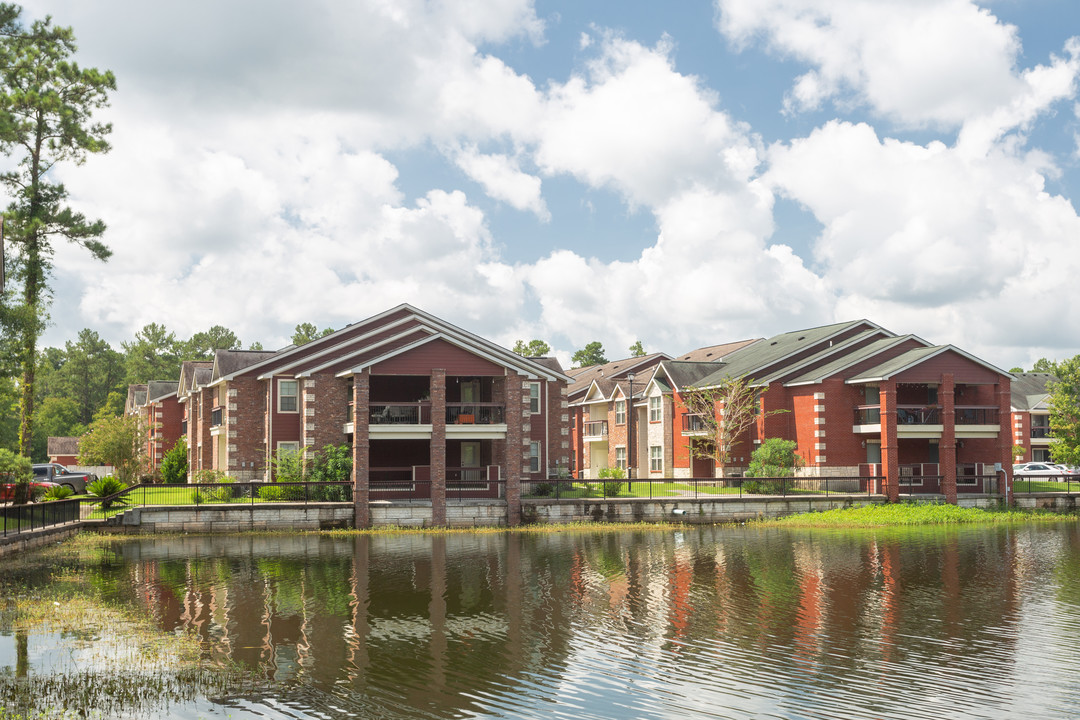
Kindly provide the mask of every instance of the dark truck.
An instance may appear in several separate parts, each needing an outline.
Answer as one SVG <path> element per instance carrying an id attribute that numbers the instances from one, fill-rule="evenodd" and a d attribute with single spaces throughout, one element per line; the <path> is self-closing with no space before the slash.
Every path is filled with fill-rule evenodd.
<path id="1" fill-rule="evenodd" d="M 97 477 L 92 474 L 72 472 L 62 465 L 55 463 L 33 464 L 34 480 L 38 482 L 44 481 L 53 482 L 71 488 L 77 495 L 86 494 L 86 485 L 95 481 Z"/>

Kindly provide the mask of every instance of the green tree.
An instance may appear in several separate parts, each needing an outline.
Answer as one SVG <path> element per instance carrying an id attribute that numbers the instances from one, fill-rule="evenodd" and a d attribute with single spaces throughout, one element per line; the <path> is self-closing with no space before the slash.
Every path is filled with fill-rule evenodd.
<path id="1" fill-rule="evenodd" d="M 748 477 L 763 478 L 790 477 L 794 475 L 795 469 L 801 466 L 802 458 L 796 453 L 797 445 L 795 441 L 773 438 L 769 438 L 753 451 L 746 475 Z"/>
<path id="2" fill-rule="evenodd" d="M 137 477 L 143 466 L 145 450 L 145 432 L 140 419 L 135 416 L 116 416 L 95 421 L 80 441 L 78 461 L 80 465 L 112 465 L 120 482 L 129 483 Z"/>
<path id="3" fill-rule="evenodd" d="M 181 438 L 164 454 L 160 468 L 162 482 L 168 484 L 182 484 L 187 481 L 188 469 L 188 451 L 185 439 Z"/>
<path id="4" fill-rule="evenodd" d="M 32 444 L 38 338 L 47 320 L 46 305 L 50 296 L 47 281 L 52 267 L 53 239 L 59 236 L 87 249 L 95 259 L 107 260 L 112 253 L 100 240 L 106 227 L 102 221 L 90 221 L 66 205 L 67 191 L 52 172 L 60 162 L 82 163 L 90 154 L 107 152 L 111 125 L 92 121 L 93 112 L 108 105 L 108 94 L 116 88 L 112 72 L 80 67 L 72 58 L 77 49 L 72 29 L 54 26 L 48 17 L 25 28 L 19 23 L 19 7 L 4 3 L 0 7 L 0 150 L 13 159 L 13 168 L 0 175 L 0 180 L 11 200 L 5 212 L 5 239 L 18 255 L 14 279 L 21 284 L 21 302 L 14 312 L 19 318 L 18 361 L 21 368 L 20 448 L 23 455 L 29 454 Z"/>
<path id="5" fill-rule="evenodd" d="M 19 394 L 13 379 L 0 375 L 0 447 L 13 451 L 18 447 L 18 416 Z"/>
<path id="6" fill-rule="evenodd" d="M 544 341 L 537 339 L 533 339 L 527 343 L 523 340 L 517 340 L 511 351 L 525 357 L 541 357 L 548 356 L 551 352 L 551 347 Z"/>
<path id="7" fill-rule="evenodd" d="M 638 340 L 628 348 L 632 357 L 640 357 L 646 355 L 646 351 L 643 347 L 642 341 Z"/>
<path id="8" fill-rule="evenodd" d="M 92 421 L 123 414 L 126 403 L 126 393 L 119 391 L 111 391 L 104 402 L 93 415 Z"/>
<path id="9" fill-rule="evenodd" d="M 1026 371 L 1022 368 L 1020 367 L 1013 367 L 1009 369 L 1010 374 L 1011 373 L 1023 373 Z"/>
<path id="10" fill-rule="evenodd" d="M 237 336 L 229 329 L 219 325 L 215 325 L 205 332 L 195 333 L 183 346 L 181 353 L 184 360 L 197 360 L 206 361 L 213 360 L 214 352 L 219 349 L 230 350 L 238 350 L 242 348 L 242 344 Z M 178 362 L 176 371 L 178 380 L 179 366 Z M 173 377 L 153 379 L 175 379 Z"/>
<path id="11" fill-rule="evenodd" d="M 123 386 L 124 374 L 124 358 L 94 331 L 85 328 L 79 334 L 76 343 L 65 342 L 66 361 L 59 371 L 64 380 L 65 394 L 78 403 L 80 421 L 87 425 L 92 421 L 94 414 L 106 401 L 110 393 L 118 390 Z"/>
<path id="12" fill-rule="evenodd" d="M 593 365 L 604 364 L 608 362 L 601 342 L 594 341 L 589 343 L 582 349 L 575 352 L 572 357 L 573 364 L 577 367 L 584 367 Z"/>
<path id="13" fill-rule="evenodd" d="M 1048 386 L 1050 411 L 1049 416 L 1052 439 L 1049 450 L 1055 462 L 1071 465 L 1080 465 L 1080 354 L 1072 358 L 1056 364 L 1055 370 L 1056 380 L 1051 381 Z"/>
<path id="14" fill-rule="evenodd" d="M 1035 372 L 1056 374 L 1057 368 L 1057 363 L 1046 358 L 1041 358 L 1035 362 L 1031 371 L 1031 372 Z"/>
<path id="15" fill-rule="evenodd" d="M 154 380 L 179 380 L 182 344 L 178 341 L 174 333 L 167 330 L 165 326 L 157 323 L 151 323 L 146 325 L 136 333 L 132 343 L 120 343 L 124 351 L 125 375 L 125 384 L 142 384 Z"/>
<path id="16" fill-rule="evenodd" d="M 70 437 L 82 435 L 86 430 L 86 424 L 80 422 L 80 406 L 75 400 L 65 397 L 47 397 L 39 405 L 36 412 L 35 429 L 31 458 L 35 462 L 45 462 L 47 458 L 47 437 Z"/>
<path id="17" fill-rule="evenodd" d="M 295 326 L 295 330 L 291 339 L 293 344 L 299 346 L 328 335 L 334 332 L 333 328 L 325 328 L 319 332 L 316 325 L 309 323 L 300 323 Z"/>

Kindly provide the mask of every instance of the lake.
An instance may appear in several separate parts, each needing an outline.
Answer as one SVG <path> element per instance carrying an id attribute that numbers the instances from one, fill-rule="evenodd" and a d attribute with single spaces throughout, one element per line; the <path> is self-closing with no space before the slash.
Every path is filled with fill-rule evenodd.
<path id="1" fill-rule="evenodd" d="M 202 718 L 821 718 L 1056 718 L 1080 716 L 1080 529 L 1075 522 L 1040 526 L 833 532 L 743 526 L 601 532 L 267 535 L 79 539 L 5 563 L 0 574 L 7 610 L 0 614 L 0 696 L 9 712 L 17 710 L 18 687 L 35 682 L 33 712 L 85 704 L 107 716 Z M 181 652 L 166 644 L 177 638 L 194 643 L 201 670 L 179 671 Z M 13 607 L 36 603 L 39 617 L 19 620 Z M 129 620 L 109 620 L 96 609 L 99 603 Z M 49 622 L 50 607 L 66 609 L 66 620 Z M 217 684 L 210 678 L 229 673 L 235 679 Z"/>

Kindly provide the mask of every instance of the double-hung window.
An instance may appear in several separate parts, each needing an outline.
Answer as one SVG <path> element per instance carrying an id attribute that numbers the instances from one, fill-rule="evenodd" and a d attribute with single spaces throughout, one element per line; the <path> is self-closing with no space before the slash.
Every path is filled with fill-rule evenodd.
<path id="1" fill-rule="evenodd" d="M 298 412 L 298 395 L 299 385 L 297 380 L 279 380 L 278 387 L 278 413 L 293 413 Z"/>
<path id="2" fill-rule="evenodd" d="M 663 465 L 662 446 L 650 446 L 649 450 L 650 458 L 650 472 L 659 472 L 663 471 Z"/>
<path id="3" fill-rule="evenodd" d="M 618 425 L 626 424 L 626 404 L 625 400 L 617 400 L 615 403 L 615 423 Z"/>
<path id="4" fill-rule="evenodd" d="M 659 396 L 653 396 L 648 399 L 649 417 L 649 422 L 658 422 L 662 421 L 662 408 L 661 404 L 662 398 Z"/>
<path id="5" fill-rule="evenodd" d="M 529 463 L 529 473 L 536 473 L 540 472 L 540 442 L 530 442 Z"/>
<path id="6" fill-rule="evenodd" d="M 529 399 L 530 413 L 540 413 L 540 383 L 536 382 L 531 382 L 529 389 Z"/>
<path id="7" fill-rule="evenodd" d="M 627 448 L 623 446 L 615 448 L 615 462 L 617 467 L 625 470 L 627 466 Z"/>

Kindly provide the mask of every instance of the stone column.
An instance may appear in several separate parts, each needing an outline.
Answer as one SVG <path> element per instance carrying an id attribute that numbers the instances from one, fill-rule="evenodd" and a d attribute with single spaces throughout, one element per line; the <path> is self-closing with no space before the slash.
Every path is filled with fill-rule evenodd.
<path id="1" fill-rule="evenodd" d="M 885 477 L 883 491 L 891 502 L 899 501 L 899 471 L 898 452 L 896 384 L 894 380 L 881 383 L 880 390 L 881 452 L 882 467 Z"/>
<path id="2" fill-rule="evenodd" d="M 432 429 L 430 444 L 430 492 L 432 507 L 432 525 L 437 526 L 447 525 L 446 506 L 446 370 L 434 368 L 431 372 L 430 389 L 432 405 L 431 411 Z"/>
<path id="3" fill-rule="evenodd" d="M 939 442 L 939 473 L 942 477 L 941 491 L 944 495 L 947 503 L 957 504 L 957 484 L 954 397 L 954 376 L 950 373 L 944 373 L 938 392 L 938 397 L 942 407 L 941 411 L 942 415 L 941 419 L 943 428 L 942 435 Z"/>
<path id="4" fill-rule="evenodd" d="M 370 443 L 369 439 L 370 401 L 370 373 L 367 368 L 354 375 L 353 400 L 354 404 L 353 423 L 353 479 L 354 525 L 357 529 L 370 527 L 371 523 L 369 500 Z"/>

